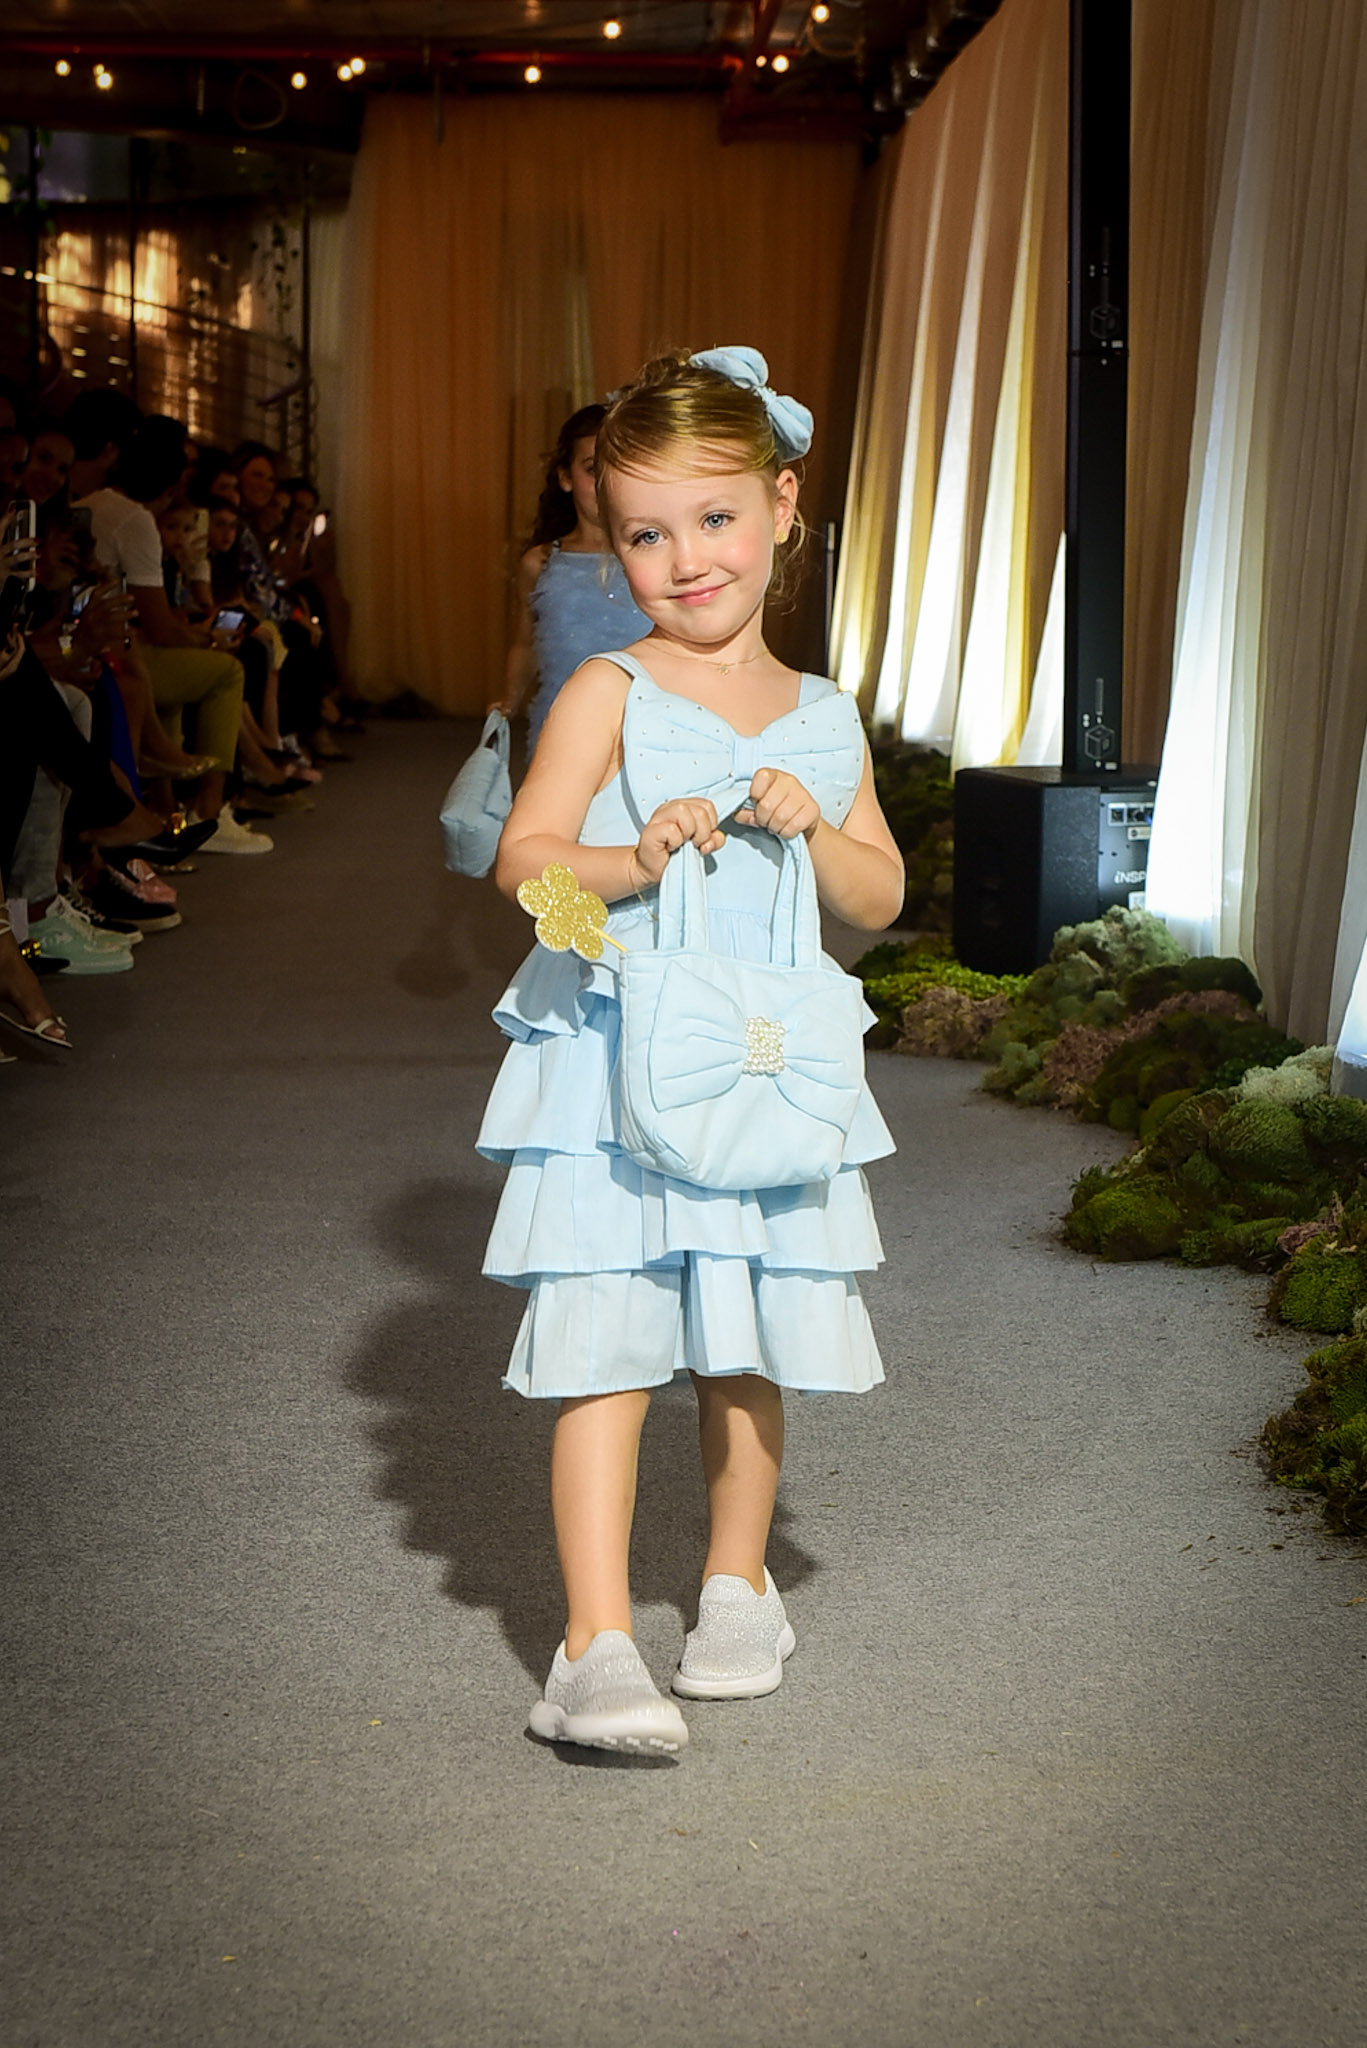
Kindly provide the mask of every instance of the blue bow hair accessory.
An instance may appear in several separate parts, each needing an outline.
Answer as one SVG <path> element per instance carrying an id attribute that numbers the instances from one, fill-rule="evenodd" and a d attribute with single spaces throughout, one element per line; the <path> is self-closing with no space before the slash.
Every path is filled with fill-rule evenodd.
<path id="1" fill-rule="evenodd" d="M 810 410 L 795 398 L 777 393 L 768 385 L 768 362 L 758 350 L 745 346 L 736 345 L 720 347 L 691 355 L 691 363 L 715 372 L 738 386 L 755 391 L 760 398 L 770 422 L 781 455 L 792 458 L 805 455 L 811 447 L 814 422 Z"/>

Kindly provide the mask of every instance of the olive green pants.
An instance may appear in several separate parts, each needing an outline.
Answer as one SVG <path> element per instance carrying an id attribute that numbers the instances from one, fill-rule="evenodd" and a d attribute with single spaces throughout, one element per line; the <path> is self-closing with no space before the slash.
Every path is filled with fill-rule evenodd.
<path id="1" fill-rule="evenodd" d="M 194 752 L 213 759 L 224 773 L 232 771 L 237 749 L 244 684 L 243 668 L 235 657 L 224 652 L 189 648 L 161 648 L 142 642 L 141 647 L 159 717 L 173 743 L 183 747 L 183 712 L 192 711 Z"/>

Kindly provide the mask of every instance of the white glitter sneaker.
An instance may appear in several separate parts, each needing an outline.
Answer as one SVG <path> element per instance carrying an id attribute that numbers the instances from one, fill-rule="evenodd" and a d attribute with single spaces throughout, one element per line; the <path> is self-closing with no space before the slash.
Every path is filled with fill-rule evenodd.
<path id="1" fill-rule="evenodd" d="M 697 1628 L 688 1634 L 678 1670 L 672 1681 L 672 1690 L 683 1697 L 705 1699 L 758 1697 L 775 1691 L 782 1682 L 784 1661 L 794 1652 L 796 1641 L 780 1596 L 766 1567 L 764 1596 L 757 1595 L 745 1577 L 715 1574 L 705 1582 L 700 1596 Z"/>
<path id="2" fill-rule="evenodd" d="M 534 1704 L 528 1721 L 532 1733 L 543 1740 L 569 1742 L 614 1750 L 675 1752 L 688 1744 L 688 1729 L 677 1707 L 659 1693 L 632 1639 L 624 1631 L 606 1630 L 595 1636 L 580 1658 L 572 1662 L 566 1657 L 563 1643 L 557 1650 L 543 1699 Z"/>
<path id="3" fill-rule="evenodd" d="M 240 855 L 263 855 L 273 850 L 274 842 L 269 836 L 245 826 L 235 818 L 231 804 L 226 802 L 221 808 L 214 833 L 197 850 L 209 854 Z"/>

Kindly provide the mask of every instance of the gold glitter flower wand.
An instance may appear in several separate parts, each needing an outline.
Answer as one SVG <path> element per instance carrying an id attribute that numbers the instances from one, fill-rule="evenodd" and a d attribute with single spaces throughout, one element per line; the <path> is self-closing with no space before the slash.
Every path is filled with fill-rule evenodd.
<path id="1" fill-rule="evenodd" d="M 528 878 L 519 885 L 516 894 L 520 906 L 536 919 L 535 936 L 549 950 L 560 952 L 571 950 L 584 959 L 594 963 L 602 958 L 605 942 L 623 954 L 628 950 L 605 930 L 608 913 L 604 900 L 594 892 L 582 889 L 572 871 L 561 863 L 547 864 L 540 878 Z"/>

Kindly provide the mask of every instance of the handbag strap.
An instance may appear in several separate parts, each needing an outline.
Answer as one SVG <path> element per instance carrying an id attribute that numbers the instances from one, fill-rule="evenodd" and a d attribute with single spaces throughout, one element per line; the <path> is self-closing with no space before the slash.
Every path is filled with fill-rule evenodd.
<path id="1" fill-rule="evenodd" d="M 510 760 L 510 723 L 502 711 L 494 709 L 487 715 L 478 746 L 484 747 L 493 739 L 495 743 L 495 750 L 502 765 L 506 768 Z"/>
<path id="2" fill-rule="evenodd" d="M 782 864 L 770 928 L 770 962 L 777 965 L 807 967 L 817 965 L 821 957 L 820 911 L 810 853 L 804 836 L 781 840 Z M 657 948 L 711 952 L 705 863 L 693 842 L 687 842 L 671 856 L 658 886 Z M 748 801 L 748 783 L 718 803 L 719 824 Z"/>

